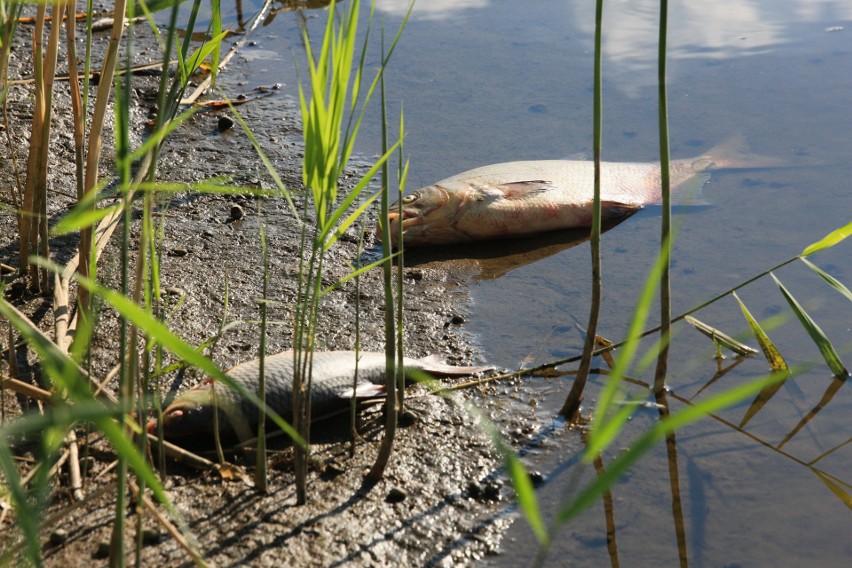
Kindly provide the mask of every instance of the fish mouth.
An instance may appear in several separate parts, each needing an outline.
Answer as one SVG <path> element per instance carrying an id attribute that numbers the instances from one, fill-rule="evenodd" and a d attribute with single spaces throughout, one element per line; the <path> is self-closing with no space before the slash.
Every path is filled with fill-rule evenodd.
<path id="1" fill-rule="evenodd" d="M 402 229 L 405 230 L 411 227 L 423 224 L 425 222 L 425 218 L 422 214 L 412 210 L 402 209 L 401 214 L 399 208 L 394 209 L 396 210 L 389 211 L 388 216 L 389 227 L 393 235 L 399 223 L 401 223 Z"/>
<path id="2" fill-rule="evenodd" d="M 391 243 L 395 247 L 399 245 L 398 240 L 399 240 L 400 226 L 403 233 L 408 230 L 426 223 L 426 215 L 419 211 L 405 208 L 400 209 L 398 205 L 394 204 L 389 208 L 388 217 L 388 225 Z M 382 231 L 382 223 L 380 219 L 377 225 L 377 233 L 381 239 Z"/>
<path id="3" fill-rule="evenodd" d="M 184 417 L 187 413 L 186 411 L 192 409 L 185 409 L 182 407 L 172 407 L 166 409 L 162 415 L 162 422 L 163 430 L 168 433 L 171 433 Z M 156 435 L 158 431 L 158 426 L 161 422 L 156 418 L 150 419 L 146 425 L 146 431 L 150 434 Z"/>
<path id="4" fill-rule="evenodd" d="M 412 242 L 421 241 L 424 235 L 431 234 L 436 228 L 439 232 L 445 224 L 450 223 L 458 208 L 458 202 L 448 190 L 436 184 L 419 190 L 410 196 L 416 198 L 412 203 L 408 203 L 404 200 L 390 205 L 388 213 L 388 225 L 392 245 L 398 247 L 400 230 L 407 237 L 413 238 Z M 382 225 L 381 220 L 377 226 L 381 234 Z"/>

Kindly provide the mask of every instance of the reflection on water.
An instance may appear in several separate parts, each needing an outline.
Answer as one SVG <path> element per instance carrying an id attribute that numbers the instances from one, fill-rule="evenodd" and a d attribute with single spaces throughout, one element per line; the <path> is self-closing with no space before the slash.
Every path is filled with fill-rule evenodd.
<path id="1" fill-rule="evenodd" d="M 448 18 L 456 17 L 460 11 L 486 8 L 490 0 L 429 0 L 416 2 L 413 14 L 415 18 L 421 18 L 438 20 Z M 376 4 L 377 10 L 398 16 L 402 16 L 409 10 L 410 0 L 377 0 Z"/>
<path id="2" fill-rule="evenodd" d="M 495 280 L 514 270 L 540 261 L 583 243 L 589 240 L 589 230 L 585 228 L 555 231 L 521 238 L 502 239 L 452 245 L 405 249 L 405 266 L 410 267 L 434 267 L 446 271 L 459 280 L 468 281 Z M 601 227 L 604 233 L 627 219 L 630 214 L 613 222 L 606 223 Z"/>
<path id="3" fill-rule="evenodd" d="M 774 0 L 758 0 L 707 2 L 696 2 L 689 0 L 675 0 L 669 3 L 668 57 L 672 60 L 694 58 L 723 60 L 741 56 L 766 53 L 779 46 L 804 39 L 796 37 L 794 27 L 800 29 L 803 22 L 843 21 L 852 19 L 852 3 L 844 0 L 797 0 L 781 2 Z M 658 43 L 659 0 L 634 0 L 605 6 L 603 52 L 612 74 L 607 77 L 631 94 L 636 94 L 639 88 L 656 85 L 656 54 Z M 578 27 L 591 38 L 594 33 L 594 20 L 588 17 L 588 6 L 581 2 L 572 2 Z M 674 65 L 670 67 L 669 79 L 677 79 L 679 67 Z M 811 31 L 822 34 L 831 29 L 824 26 Z"/>

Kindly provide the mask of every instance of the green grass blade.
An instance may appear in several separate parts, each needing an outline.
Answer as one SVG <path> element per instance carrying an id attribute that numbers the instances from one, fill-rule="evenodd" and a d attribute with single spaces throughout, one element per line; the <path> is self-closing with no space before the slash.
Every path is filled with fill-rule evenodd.
<path id="1" fill-rule="evenodd" d="M 807 256 L 828 248 L 832 247 L 851 235 L 852 235 L 852 221 L 846 225 L 833 231 L 821 240 L 806 247 L 801 254 L 801 256 Z"/>
<path id="2" fill-rule="evenodd" d="M 826 473 L 816 469 L 811 469 L 815 474 L 826 486 L 833 493 L 849 508 L 852 509 L 852 496 L 849 491 L 852 487 L 848 484 L 837 478 Z"/>
<path id="3" fill-rule="evenodd" d="M 691 316 L 686 315 L 685 320 L 701 333 L 710 338 L 716 343 L 728 349 L 738 355 L 746 357 L 756 355 L 758 351 L 736 340 L 717 329 L 710 326 Z"/>
<path id="4" fill-rule="evenodd" d="M 744 316 L 748 322 L 751 329 L 773 372 L 780 372 L 787 371 L 789 368 L 785 360 L 777 348 L 735 292 L 734 291 L 733 296 L 738 303 Z"/>
<path id="5" fill-rule="evenodd" d="M 76 206 L 58 222 L 51 232 L 55 235 L 63 235 L 78 231 L 85 227 L 91 227 L 95 225 L 103 219 L 118 211 L 123 207 L 122 202 L 112 206 L 94 209 L 80 206 Z M 84 201 L 92 201 L 97 198 L 95 192 L 90 192 L 80 203 Z"/>
<path id="6" fill-rule="evenodd" d="M 402 20 L 394 38 L 389 47 L 370 86 L 367 90 L 361 110 L 354 124 L 347 127 L 347 134 L 344 140 L 343 151 L 341 159 L 341 163 L 347 163 L 354 149 L 354 143 L 362 121 L 367 105 L 375 91 L 384 73 L 386 67 L 401 37 L 402 33 L 408 22 L 415 2 L 411 2 L 405 15 Z M 351 126 L 351 134 L 348 133 Z"/>
<path id="7" fill-rule="evenodd" d="M 278 191 L 285 199 L 294 217 L 300 222 L 302 221 L 294 202 L 290 191 L 283 182 L 271 161 L 268 157 L 242 117 L 235 107 L 229 101 L 229 108 L 234 116 L 240 124 L 243 130 L 248 137 L 252 145 L 267 171 L 270 175 L 275 183 Z"/>
<path id="8" fill-rule="evenodd" d="M 39 511 L 34 510 L 27 493 L 26 488 L 22 485 L 20 475 L 10 449 L 9 437 L 4 428 L 0 430 L 0 469 L 3 473 L 5 489 L 9 492 L 11 500 L 17 514 L 18 526 L 22 533 L 26 544 L 26 552 L 29 562 L 34 566 L 40 565 L 41 553 L 41 544 L 39 536 Z M 0 557 L 0 561 L 9 561 L 8 566 L 12 565 L 11 559 Z M 11 556 L 12 550 L 7 553 Z M 6 536 L 3 541 L 10 537 Z"/>
<path id="9" fill-rule="evenodd" d="M 326 251 L 339 237 L 367 208 L 381 193 L 380 191 L 368 199 L 366 204 L 363 204 L 335 230 L 335 226 L 340 218 L 363 191 L 394 152 L 401 145 L 398 140 L 362 177 L 341 203 L 327 219 L 319 236 L 320 242 L 325 242 L 324 247 Z M 328 236 L 334 229 L 334 234 L 330 240 Z"/>
<path id="10" fill-rule="evenodd" d="M 213 37 L 210 41 L 206 42 L 195 51 L 185 62 L 186 70 L 185 76 L 190 77 L 204 62 L 204 61 L 218 50 L 222 40 L 227 36 L 228 32 L 222 32 L 217 36 Z"/>
<path id="11" fill-rule="evenodd" d="M 800 257 L 801 261 L 813 270 L 819 275 L 830 285 L 843 295 L 849 300 L 852 301 L 852 292 L 842 283 L 826 272 L 803 257 Z"/>
<path id="12" fill-rule="evenodd" d="M 844 379 L 850 375 L 841 361 L 835 349 L 825 334 L 821 329 L 774 274 L 770 273 L 793 311 L 819 349 L 832 372 L 837 378 Z"/>

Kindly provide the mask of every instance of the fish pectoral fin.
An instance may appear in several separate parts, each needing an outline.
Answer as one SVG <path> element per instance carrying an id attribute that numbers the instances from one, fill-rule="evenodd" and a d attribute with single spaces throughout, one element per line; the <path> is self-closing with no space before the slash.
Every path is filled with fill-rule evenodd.
<path id="1" fill-rule="evenodd" d="M 607 219 L 614 219 L 625 218 L 642 209 L 642 205 L 634 204 L 629 204 L 613 201 L 601 201 L 601 210 L 602 218 Z"/>
<path id="2" fill-rule="evenodd" d="M 499 192 L 504 199 L 515 200 L 523 199 L 528 197 L 548 190 L 553 188 L 552 182 L 544 180 L 526 180 L 524 181 L 511 182 L 493 185 L 493 188 Z"/>
<path id="3" fill-rule="evenodd" d="M 357 399 L 380 398 L 386 396 L 386 390 L 384 384 L 365 383 L 361 383 L 353 390 L 352 388 L 348 388 L 341 393 L 341 398 L 349 399 L 354 396 Z"/>

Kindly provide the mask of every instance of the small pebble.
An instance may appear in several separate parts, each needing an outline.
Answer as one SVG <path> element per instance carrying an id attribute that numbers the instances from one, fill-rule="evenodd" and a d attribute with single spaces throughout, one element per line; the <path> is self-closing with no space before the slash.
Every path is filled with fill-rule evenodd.
<path id="1" fill-rule="evenodd" d="M 235 124 L 234 119 L 226 115 L 223 115 L 218 117 L 217 130 L 220 132 L 224 132 L 232 128 Z"/>
<path id="2" fill-rule="evenodd" d="M 189 251 L 185 248 L 181 247 L 177 247 L 171 250 L 171 256 L 179 257 L 183 257 L 187 255 Z"/>
<path id="3" fill-rule="evenodd" d="M 49 540 L 52 545 L 59 545 L 63 543 L 67 540 L 68 536 L 67 530 L 59 528 L 50 533 Z"/>
<path id="4" fill-rule="evenodd" d="M 416 414 L 409 410 L 405 410 L 398 418 L 398 422 L 399 426 L 404 428 L 409 427 L 417 423 L 418 419 Z"/>
<path id="5" fill-rule="evenodd" d="M 392 488 L 388 493 L 385 499 L 386 502 L 391 503 L 399 503 L 403 501 L 407 498 L 407 494 L 402 490 L 398 488 Z"/>
<path id="6" fill-rule="evenodd" d="M 423 270 L 419 269 L 410 269 L 406 271 L 406 277 L 412 280 L 417 281 L 421 281 L 424 276 Z"/>
<path id="7" fill-rule="evenodd" d="M 501 498 L 501 492 L 503 485 L 502 481 L 498 480 L 493 480 L 488 483 L 483 489 L 482 495 L 483 499 L 490 501 L 499 501 Z"/>
<path id="8" fill-rule="evenodd" d="M 162 534 L 156 529 L 151 528 L 147 528 L 142 530 L 142 539 L 143 545 L 149 546 L 150 545 L 155 545 L 160 543 L 162 539 Z"/>
<path id="9" fill-rule="evenodd" d="M 544 477 L 542 473 L 538 470 L 528 471 L 528 476 L 530 480 L 534 487 L 540 486 L 544 481 Z"/>
<path id="10" fill-rule="evenodd" d="M 321 478 L 325 480 L 331 480 L 336 478 L 345 473 L 345 469 L 337 463 L 328 463 L 322 471 Z"/>
<path id="11" fill-rule="evenodd" d="M 93 554 L 93 558 L 100 559 L 109 557 L 110 544 L 109 540 L 101 540 L 98 544 Z"/>
<path id="12" fill-rule="evenodd" d="M 482 495 L 483 491 L 482 487 L 479 483 L 475 481 L 470 481 L 467 487 L 468 496 L 474 499 L 479 499 Z"/>
<path id="13" fill-rule="evenodd" d="M 450 321 L 451 325 L 460 325 L 464 323 L 464 317 L 460 315 L 453 315 Z"/>

